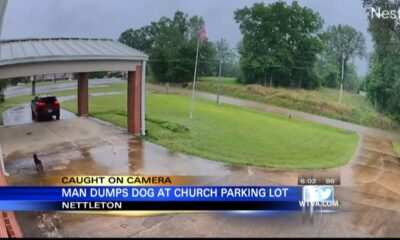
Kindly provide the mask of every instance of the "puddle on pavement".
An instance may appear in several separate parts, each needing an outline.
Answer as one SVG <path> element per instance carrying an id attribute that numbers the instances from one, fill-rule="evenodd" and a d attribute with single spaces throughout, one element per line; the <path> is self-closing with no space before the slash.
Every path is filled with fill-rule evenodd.
<path id="1" fill-rule="evenodd" d="M 27 103 L 26 104 L 22 104 L 14 108 L 9 109 L 3 112 L 3 124 L 6 126 L 18 125 L 27 124 L 33 123 L 34 120 L 32 118 L 30 105 L 31 104 Z M 61 109 L 60 112 L 60 119 L 71 119 L 76 118 L 76 115 L 68 111 Z"/>
<path id="2" fill-rule="evenodd" d="M 222 178 L 226 175 L 232 172 L 223 164 L 175 153 L 151 143 L 139 141 L 127 135 L 123 135 L 118 138 L 113 138 L 112 141 L 107 140 L 103 141 L 94 141 L 90 144 L 80 142 L 76 142 L 76 147 L 67 143 L 63 145 L 64 149 L 53 152 L 49 151 L 44 155 L 38 153 L 40 159 L 43 163 L 46 172 L 45 176 L 93 175 L 214 175 Z M 93 216 L 89 215 L 60 213 L 56 212 L 18 212 L 17 216 L 25 235 L 35 237 L 55 237 L 66 236 L 65 232 L 72 226 L 81 222 L 91 221 Z M 45 177 L 37 173 L 32 157 L 26 153 L 18 153 L 5 158 L 5 162 L 6 168 L 10 175 L 7 180 L 10 185 L 55 185 L 56 183 L 46 182 Z M 210 184 L 208 181 L 202 184 Z M 19 156 L 26 154 L 23 158 Z"/>
<path id="3" fill-rule="evenodd" d="M 177 153 L 175 153 L 151 143 L 136 140 L 132 137 L 127 137 L 126 139 L 122 138 L 113 142 L 102 141 L 102 143 L 96 142 L 91 146 L 81 143 L 76 143 L 77 148 L 68 143 L 63 146 L 67 149 L 57 149 L 57 152 L 49 152 L 45 154 L 37 153 L 44 166 L 47 176 L 89 175 L 172 175 L 217 176 L 220 178 L 232 173 L 231 169 L 225 164 L 206 160 Z M 7 180 L 12 185 L 42 185 L 41 176 L 37 174 L 31 153 L 27 153 L 23 158 L 14 158 L 16 154 L 5 157 L 6 170 L 12 175 Z M 18 157 L 24 154 L 18 153 Z"/>

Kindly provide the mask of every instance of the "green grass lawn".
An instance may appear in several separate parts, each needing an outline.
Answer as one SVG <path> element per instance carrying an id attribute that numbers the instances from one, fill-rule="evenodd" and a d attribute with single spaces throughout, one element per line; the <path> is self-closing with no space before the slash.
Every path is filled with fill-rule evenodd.
<path id="1" fill-rule="evenodd" d="M 308 90 L 264 87 L 260 85 L 241 85 L 231 78 L 227 78 L 222 81 L 221 93 L 225 95 L 269 104 L 319 115 L 376 128 L 388 130 L 399 130 L 399 123 L 375 111 L 373 105 L 363 96 L 357 94 L 344 91 L 342 104 L 338 104 L 339 93 L 339 89 L 322 88 L 319 90 Z M 215 93 L 217 92 L 217 77 L 210 77 L 201 79 L 196 85 L 197 90 Z M 191 88 L 191 84 L 187 87 Z"/>
<path id="2" fill-rule="evenodd" d="M 238 85 L 236 78 L 230 77 L 221 77 L 221 84 L 226 85 Z M 215 84 L 219 83 L 218 82 L 218 77 L 201 77 L 200 79 L 199 77 L 199 82 Z"/>
<path id="3" fill-rule="evenodd" d="M 174 151 L 186 153 L 208 159 L 231 163 L 278 168 L 310 169 L 329 168 L 344 165 L 350 160 L 357 146 L 358 138 L 355 134 L 343 131 L 338 129 L 309 122 L 235 106 L 226 105 L 218 107 L 211 101 L 196 99 L 195 111 L 193 120 L 188 118 L 190 97 L 186 96 L 155 94 L 149 94 L 147 98 L 147 111 L 146 120 L 148 132 L 147 140 L 162 145 Z M 90 116 L 110 122 L 121 127 L 127 128 L 126 95 L 92 97 L 90 101 Z M 76 113 L 76 101 L 63 102 L 63 107 Z"/>
<path id="4" fill-rule="evenodd" d="M 400 158 L 400 142 L 393 142 L 393 146 L 395 151 Z"/>

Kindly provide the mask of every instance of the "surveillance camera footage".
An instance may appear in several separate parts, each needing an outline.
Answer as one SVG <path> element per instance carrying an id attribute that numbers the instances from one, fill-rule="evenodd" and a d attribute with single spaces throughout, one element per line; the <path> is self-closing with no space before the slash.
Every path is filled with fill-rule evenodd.
<path id="1" fill-rule="evenodd" d="M 0 238 L 327 238 L 400 238 L 400 2 L 396 0 L 163 0 L 0 0 Z"/>

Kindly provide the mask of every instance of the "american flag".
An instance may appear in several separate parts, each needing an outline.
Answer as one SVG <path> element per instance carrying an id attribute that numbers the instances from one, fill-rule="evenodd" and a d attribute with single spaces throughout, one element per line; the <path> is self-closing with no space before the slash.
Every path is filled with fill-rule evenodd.
<path id="1" fill-rule="evenodd" d="M 201 41 L 205 41 L 204 40 L 206 36 L 206 32 L 205 27 L 206 26 L 202 25 L 199 32 L 199 37 Z"/>

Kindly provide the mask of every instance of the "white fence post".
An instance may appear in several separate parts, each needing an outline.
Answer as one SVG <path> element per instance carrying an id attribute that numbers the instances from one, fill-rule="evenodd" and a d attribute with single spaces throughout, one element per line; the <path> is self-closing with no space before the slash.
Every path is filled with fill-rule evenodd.
<path id="1" fill-rule="evenodd" d="M 9 176 L 9 173 L 6 172 L 4 164 L 3 155 L 1 145 L 0 146 L 0 163 L 1 167 L 0 165 L 2 171 L 4 175 L 5 176 Z"/>

